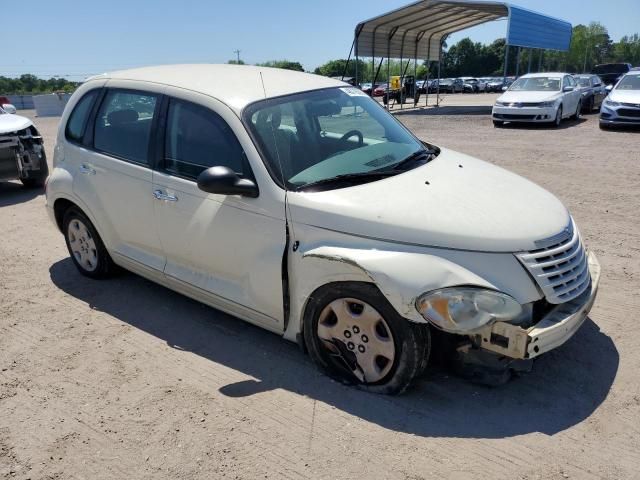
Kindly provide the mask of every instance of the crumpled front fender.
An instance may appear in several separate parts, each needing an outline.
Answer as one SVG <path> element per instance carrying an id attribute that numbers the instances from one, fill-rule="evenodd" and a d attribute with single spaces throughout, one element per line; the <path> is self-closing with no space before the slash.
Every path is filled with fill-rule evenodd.
<path id="1" fill-rule="evenodd" d="M 320 246 L 304 251 L 298 251 L 292 255 L 290 264 L 291 272 L 291 316 L 284 336 L 294 341 L 297 334 L 301 331 L 304 311 L 309 297 L 320 286 L 333 282 L 356 281 L 374 283 L 401 316 L 415 322 L 426 323 L 415 307 L 416 298 L 425 292 L 449 286 L 464 285 L 471 285 L 500 290 L 499 286 L 455 262 L 442 256 L 429 253 L 372 249 L 362 249 L 331 246 Z M 514 264 L 509 255 L 501 255 L 509 265 Z M 456 255 L 456 253 L 441 250 L 437 253 Z M 471 255 L 471 252 L 456 252 L 463 255 Z M 497 270 L 505 266 L 496 264 Z"/>

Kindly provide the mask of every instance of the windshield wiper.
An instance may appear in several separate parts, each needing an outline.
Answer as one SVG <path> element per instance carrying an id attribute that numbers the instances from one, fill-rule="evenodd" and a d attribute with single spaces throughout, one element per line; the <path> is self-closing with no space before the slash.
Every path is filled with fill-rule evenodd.
<path id="1" fill-rule="evenodd" d="M 374 170 L 376 171 L 365 172 L 361 172 L 342 174 L 305 184 L 296 188 L 296 191 L 303 191 L 313 187 L 345 183 L 351 183 L 351 181 L 372 180 L 393 176 L 399 173 L 398 171 L 388 170 Z"/>
<path id="2" fill-rule="evenodd" d="M 430 157 L 436 154 L 436 151 L 429 149 L 422 149 L 424 150 L 419 150 L 411 154 L 407 157 L 396 164 L 392 168 L 395 170 L 400 170 L 405 166 L 424 157 L 428 156 Z M 426 159 L 431 161 L 431 158 Z"/>

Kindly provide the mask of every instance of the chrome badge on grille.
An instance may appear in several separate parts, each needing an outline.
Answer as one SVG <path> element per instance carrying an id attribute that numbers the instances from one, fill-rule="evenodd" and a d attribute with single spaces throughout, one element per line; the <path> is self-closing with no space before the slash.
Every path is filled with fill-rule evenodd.
<path id="1" fill-rule="evenodd" d="M 571 239 L 573 236 L 573 224 L 571 221 L 562 231 L 557 234 L 552 236 L 545 239 L 535 241 L 534 244 L 539 248 L 545 248 L 554 245 L 562 243 L 567 240 Z"/>

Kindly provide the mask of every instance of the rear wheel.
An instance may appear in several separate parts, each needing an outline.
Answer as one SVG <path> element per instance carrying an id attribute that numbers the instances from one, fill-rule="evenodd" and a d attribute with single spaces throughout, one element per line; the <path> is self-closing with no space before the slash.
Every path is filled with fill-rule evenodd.
<path id="1" fill-rule="evenodd" d="M 494 127 L 499 128 L 503 127 L 505 122 L 497 120 L 493 120 L 493 123 Z"/>
<path id="2" fill-rule="evenodd" d="M 383 295 L 371 284 L 350 282 L 329 284 L 314 292 L 305 313 L 304 324 L 304 339 L 312 361 L 328 375 L 340 381 L 374 393 L 399 394 L 409 386 L 414 377 L 426 368 L 430 347 L 430 334 L 428 326 L 415 324 L 399 316 Z"/>
<path id="3" fill-rule="evenodd" d="M 63 221 L 63 232 L 69 253 L 76 267 L 80 273 L 88 277 L 97 279 L 109 277 L 114 272 L 116 268 L 101 239 L 95 228 L 91 222 L 82 211 L 75 207 L 71 207 L 66 211 Z"/>

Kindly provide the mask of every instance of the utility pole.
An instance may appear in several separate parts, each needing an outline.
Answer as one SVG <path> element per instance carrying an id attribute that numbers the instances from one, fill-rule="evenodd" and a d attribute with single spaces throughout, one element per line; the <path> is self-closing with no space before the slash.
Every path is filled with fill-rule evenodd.
<path id="1" fill-rule="evenodd" d="M 236 53 L 237 59 L 237 64 L 240 64 L 240 54 L 241 50 L 237 49 L 238 50 L 234 50 L 234 53 Z"/>

